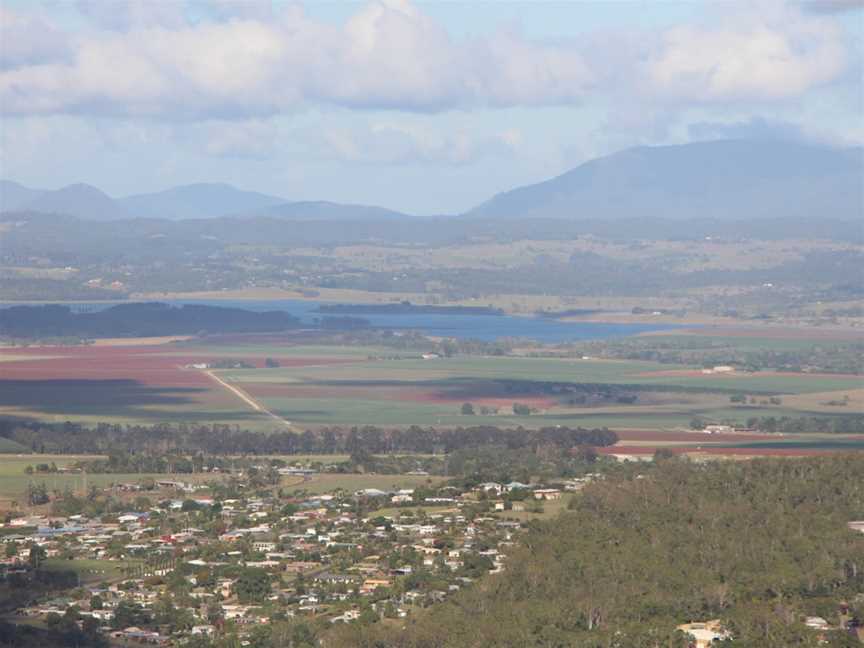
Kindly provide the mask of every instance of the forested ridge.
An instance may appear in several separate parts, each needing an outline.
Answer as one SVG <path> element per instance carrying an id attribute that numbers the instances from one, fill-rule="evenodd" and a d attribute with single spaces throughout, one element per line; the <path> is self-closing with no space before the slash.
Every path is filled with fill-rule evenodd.
<path id="1" fill-rule="evenodd" d="M 326 644 L 331 647 L 401 648 L 574 647 L 597 648 L 686 647 L 685 636 L 674 629 L 680 623 L 719 618 L 735 638 L 727 644 L 742 648 L 786 648 L 794 646 L 860 646 L 847 629 L 819 633 L 803 625 L 805 615 L 820 615 L 839 628 L 838 605 L 849 603 L 851 616 L 864 614 L 864 535 L 847 529 L 847 521 L 864 518 L 864 454 L 851 455 L 795 460 L 765 460 L 695 464 L 676 459 L 630 468 L 623 475 L 590 486 L 574 499 L 569 512 L 552 521 L 536 525 L 521 548 L 510 553 L 504 574 L 488 577 L 449 600 L 395 626 L 382 624 L 341 630 Z"/>

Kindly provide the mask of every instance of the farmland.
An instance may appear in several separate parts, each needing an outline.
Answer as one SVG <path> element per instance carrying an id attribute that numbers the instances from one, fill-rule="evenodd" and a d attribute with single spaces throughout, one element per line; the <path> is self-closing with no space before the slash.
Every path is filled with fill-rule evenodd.
<path id="1" fill-rule="evenodd" d="M 0 374 L 0 410 L 4 415 L 53 421 L 102 421 L 116 423 L 172 421 L 218 421 L 253 427 L 268 421 L 267 417 L 256 411 L 230 391 L 223 388 L 205 372 L 190 365 L 212 363 L 216 357 L 229 360 L 235 355 L 229 350 L 195 350 L 187 352 L 172 344 L 159 345 L 40 347 L 1 349 L 2 367 Z M 279 349 L 268 348 L 284 364 L 349 361 L 345 357 L 314 358 L 300 353 L 287 358 L 278 356 Z M 244 355 L 244 362 L 263 367 L 265 356 L 253 349 Z"/>
<path id="2" fill-rule="evenodd" d="M 608 426 L 618 428 L 664 428 L 687 425 L 694 416 L 743 422 L 749 417 L 813 412 L 818 403 L 805 400 L 791 407 L 768 403 L 770 396 L 816 393 L 855 394 L 861 383 L 858 376 L 791 374 L 772 372 L 721 374 L 704 374 L 695 366 L 670 370 L 668 365 L 635 361 L 497 357 L 460 357 L 433 359 L 360 360 L 346 364 L 303 365 L 267 370 L 226 370 L 220 375 L 275 413 L 299 424 L 314 425 L 370 424 L 375 425 L 467 425 L 481 423 L 530 426 L 545 425 Z M 620 386 L 638 395 L 635 404 L 623 404 L 607 398 L 576 405 L 564 392 L 545 383 Z M 730 407 L 730 394 L 755 394 L 756 402 Z M 531 407 L 530 415 L 514 415 L 513 402 Z M 474 415 L 464 415 L 460 409 L 464 403 L 472 403 Z"/>
<path id="3" fill-rule="evenodd" d="M 371 345 L 308 344 L 290 335 L 236 336 L 147 344 L 0 348 L 0 415 L 24 420 L 125 423 L 227 423 L 245 429 L 268 431 L 288 425 L 298 431 L 326 426 L 467 426 L 485 424 L 501 427 L 527 426 L 610 427 L 618 432 L 623 444 L 703 444 L 705 436 L 687 432 L 693 418 L 742 425 L 750 418 L 796 416 L 846 417 L 864 412 L 864 391 L 860 375 L 772 371 L 705 373 L 700 366 L 638 360 L 571 357 L 533 357 L 524 349 L 506 356 L 468 355 L 422 359 L 419 352 Z M 704 339 L 715 348 L 747 349 L 768 340 L 750 335 L 739 336 L 724 334 Z M 778 349 L 799 348 L 808 341 L 789 337 L 772 342 Z M 690 332 L 655 337 L 665 345 L 679 339 L 684 346 Z M 27 450 L 10 443 L 5 451 Z M 749 439 L 726 440 L 736 444 Z"/>

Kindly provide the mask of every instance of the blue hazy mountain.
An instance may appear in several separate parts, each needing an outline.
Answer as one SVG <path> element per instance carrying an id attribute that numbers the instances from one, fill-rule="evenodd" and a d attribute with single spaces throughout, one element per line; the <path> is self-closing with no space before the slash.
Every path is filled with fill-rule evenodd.
<path id="1" fill-rule="evenodd" d="M 46 192 L 45 190 L 31 188 L 10 180 L 0 180 L 0 211 L 12 211 L 22 208 L 28 203 L 34 200 Z"/>
<path id="2" fill-rule="evenodd" d="M 16 209 L 36 212 L 66 214 L 89 220 L 113 220 L 128 218 L 128 214 L 119 203 L 97 188 L 91 185 L 78 183 L 66 186 L 56 190 L 40 192 L 35 198 L 19 205 Z"/>
<path id="3" fill-rule="evenodd" d="M 637 147 L 592 160 L 550 180 L 500 193 L 465 214 L 475 218 L 538 218 L 601 219 L 648 218 L 737 220 L 759 218 L 831 217 L 837 219 L 861 218 L 864 213 L 864 148 L 838 149 L 793 142 L 732 140 L 657 147 Z"/>
<path id="4" fill-rule="evenodd" d="M 284 198 L 251 191 L 245 191 L 223 183 L 200 183 L 174 187 L 163 191 L 129 196 L 118 201 L 129 214 L 136 217 L 175 219 L 214 218 L 252 211 L 284 203 Z"/>
<path id="5" fill-rule="evenodd" d="M 399 220 L 412 217 L 406 214 L 380 207 L 362 205 L 334 203 L 325 201 L 301 201 L 280 204 L 252 212 L 244 215 L 252 217 L 264 217 L 291 220 L 316 221 L 376 221 Z"/>

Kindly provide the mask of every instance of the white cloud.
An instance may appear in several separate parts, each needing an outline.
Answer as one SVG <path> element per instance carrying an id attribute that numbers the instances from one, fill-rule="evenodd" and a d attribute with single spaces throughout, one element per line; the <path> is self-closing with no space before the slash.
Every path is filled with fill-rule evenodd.
<path id="1" fill-rule="evenodd" d="M 342 25 L 314 20 L 293 4 L 275 13 L 270 2 L 165 2 L 80 0 L 79 7 L 90 27 L 65 34 L 42 20 L 5 11 L 0 16 L 4 68 L 0 70 L 0 111 L 8 115 L 69 114 L 146 117 L 169 120 L 200 119 L 248 120 L 302 110 L 313 104 L 369 110 L 387 109 L 416 112 L 520 106 L 570 105 L 605 97 L 625 111 L 648 102 L 675 108 L 712 103 L 787 101 L 841 77 L 848 66 L 847 42 L 836 18 L 784 5 L 740 5 L 738 14 L 703 23 L 676 27 L 661 33 L 597 34 L 567 41 L 545 42 L 528 38 L 517 31 L 494 30 L 483 36 L 455 39 L 446 28 L 406 0 L 372 0 Z M 25 24 L 26 38 L 18 37 Z"/>
<path id="2" fill-rule="evenodd" d="M 110 30 L 126 31 L 135 28 L 151 26 L 160 26 L 172 28 L 179 28 L 187 24 L 186 11 L 186 3 L 176 0 L 164 1 L 142 0 L 77 0 L 76 6 L 81 15 L 99 28 Z"/>
<path id="3" fill-rule="evenodd" d="M 63 59 L 72 53 L 68 36 L 51 26 L 40 17 L 20 14 L 11 11 L 0 6 L 0 70 L 16 67 L 38 65 Z"/>
<path id="4" fill-rule="evenodd" d="M 661 46 L 644 65 L 644 82 L 648 91 L 662 98 L 699 103 L 743 101 L 767 101 L 794 98 L 817 86 L 830 82 L 841 75 L 848 63 L 842 31 L 833 20 L 819 16 L 805 15 L 793 7 L 778 5 L 766 5 L 746 13 L 724 18 L 716 25 L 675 27 L 663 34 Z"/>
<path id="5" fill-rule="evenodd" d="M 120 115 L 149 115 L 162 118 L 263 116 L 293 110 L 310 102 L 362 108 L 390 108 L 414 111 L 435 111 L 464 107 L 573 102 L 583 96 L 592 77 L 575 47 L 545 46 L 512 34 L 500 33 L 488 38 L 456 43 L 440 25 L 408 3 L 390 0 L 370 3 L 341 27 L 311 20 L 294 6 L 270 21 L 233 17 L 226 20 L 178 24 L 169 16 L 145 20 L 135 12 L 118 20 L 128 31 L 102 30 L 80 33 L 72 61 L 33 64 L 19 56 L 14 67 L 0 74 L 0 102 L 6 114 L 94 113 Z"/>
<path id="6" fill-rule="evenodd" d="M 213 157 L 224 158 L 246 158 L 262 160 L 272 158 L 281 146 L 280 138 L 281 134 L 279 126 L 272 120 L 252 119 L 250 120 L 212 120 L 189 127 L 182 125 L 175 128 L 174 138 L 188 147 Z"/>
<path id="7" fill-rule="evenodd" d="M 521 145 L 521 133 L 515 129 L 484 135 L 473 134 L 464 129 L 450 129 L 443 131 L 415 124 L 399 123 L 376 123 L 362 127 L 348 128 L 332 126 L 325 128 L 317 141 L 310 143 L 309 149 L 319 151 L 319 155 L 336 158 L 343 161 L 390 165 L 395 164 L 435 164 L 462 165 L 472 163 L 484 157 L 511 154 Z"/>
<path id="8" fill-rule="evenodd" d="M 693 140 L 743 139 L 754 140 L 776 140 L 795 141 L 840 147 L 854 146 L 863 143 L 852 133 L 845 133 L 841 136 L 836 133 L 794 122 L 757 116 L 753 116 L 746 120 L 728 121 L 704 121 L 687 124 L 688 139 Z"/>

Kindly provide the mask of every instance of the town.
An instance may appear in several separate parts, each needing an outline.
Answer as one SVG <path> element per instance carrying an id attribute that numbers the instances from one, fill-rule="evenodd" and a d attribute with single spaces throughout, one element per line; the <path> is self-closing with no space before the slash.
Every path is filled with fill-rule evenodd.
<path id="1" fill-rule="evenodd" d="M 205 645 L 214 637 L 231 637 L 246 643 L 269 624 L 289 622 L 294 632 L 313 638 L 336 623 L 368 623 L 405 618 L 415 610 L 437 603 L 489 574 L 506 570 L 508 552 L 533 516 L 542 514 L 545 506 L 560 507 L 586 483 L 602 476 L 596 473 L 548 484 L 448 481 L 430 478 L 417 487 L 390 489 L 367 488 L 310 494 L 303 487 L 320 471 L 334 468 L 330 464 L 258 460 L 235 472 L 213 468 L 209 481 L 145 480 L 90 489 L 80 497 L 68 490 L 31 512 L 10 512 L 0 528 L 3 582 L 10 591 L 39 593 L 15 612 L 17 624 L 36 623 L 82 635 L 81 641 L 109 639 L 159 645 Z"/>

